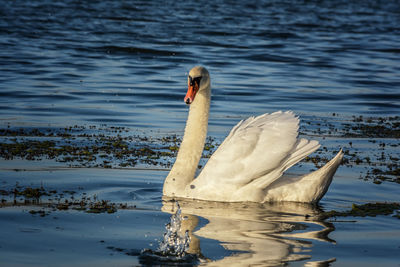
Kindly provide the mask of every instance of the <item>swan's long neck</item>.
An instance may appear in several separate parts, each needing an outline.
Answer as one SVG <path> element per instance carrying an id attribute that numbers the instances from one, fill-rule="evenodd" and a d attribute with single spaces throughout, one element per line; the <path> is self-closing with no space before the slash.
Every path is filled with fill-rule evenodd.
<path id="1" fill-rule="evenodd" d="M 190 107 L 184 135 L 176 160 L 171 170 L 164 183 L 163 194 L 169 196 L 181 196 L 186 186 L 193 181 L 203 150 L 207 133 L 208 122 L 210 102 L 210 87 L 208 84 L 203 90 L 199 91 Z"/>

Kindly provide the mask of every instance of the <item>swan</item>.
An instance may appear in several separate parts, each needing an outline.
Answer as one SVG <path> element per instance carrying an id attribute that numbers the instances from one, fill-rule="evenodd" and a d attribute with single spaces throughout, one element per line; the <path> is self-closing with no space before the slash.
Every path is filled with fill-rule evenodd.
<path id="1" fill-rule="evenodd" d="M 185 198 L 211 201 L 232 202 L 274 202 L 287 201 L 311 203 L 317 203 L 327 191 L 334 175 L 341 162 L 343 155 L 342 150 L 324 166 L 317 170 L 301 177 L 290 178 L 282 175 L 285 171 L 319 148 L 318 141 L 298 138 L 299 119 L 291 111 L 268 113 L 241 121 L 231 130 L 229 134 L 210 158 L 198 176 L 194 178 L 204 146 L 207 133 L 209 112 L 211 96 L 211 86 L 210 75 L 207 69 L 201 66 L 196 66 L 190 70 L 188 77 L 188 90 L 184 100 L 190 107 L 184 134 L 175 162 L 164 182 L 163 189 L 163 195 L 168 198 Z"/>

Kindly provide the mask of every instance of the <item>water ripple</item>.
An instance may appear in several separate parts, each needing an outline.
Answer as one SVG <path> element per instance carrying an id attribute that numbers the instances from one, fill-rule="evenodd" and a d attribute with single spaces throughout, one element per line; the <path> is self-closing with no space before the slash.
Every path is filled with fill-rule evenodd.
<path id="1" fill-rule="evenodd" d="M 44 120 L 53 113 L 57 114 L 51 122 L 63 124 L 63 120 L 76 124 L 89 122 L 98 123 L 103 115 L 105 122 L 135 120 L 136 125 L 146 125 L 157 117 L 158 128 L 167 127 L 175 113 L 183 110 L 182 99 L 185 93 L 187 71 L 194 65 L 205 64 L 212 74 L 213 96 L 216 116 L 225 117 L 232 113 L 263 113 L 272 108 L 289 108 L 302 113 L 345 111 L 354 114 L 374 113 L 399 114 L 398 104 L 400 81 L 398 77 L 399 67 L 400 18 L 397 11 L 400 7 L 399 1 L 325 1 L 293 2 L 269 1 L 227 3 L 221 0 L 211 2 L 195 1 L 159 3 L 155 1 L 138 1 L 131 3 L 109 1 L 79 2 L 41 0 L 32 2 L 5 1 L 1 10 L 0 33 L 0 108 L 5 119 L 16 115 L 20 123 Z M 241 102 L 241 106 L 232 112 L 232 104 Z M 164 112 L 153 114 L 154 109 L 162 108 Z M 132 119 L 132 113 L 141 115 Z M 88 104 L 97 108 L 87 108 Z"/>

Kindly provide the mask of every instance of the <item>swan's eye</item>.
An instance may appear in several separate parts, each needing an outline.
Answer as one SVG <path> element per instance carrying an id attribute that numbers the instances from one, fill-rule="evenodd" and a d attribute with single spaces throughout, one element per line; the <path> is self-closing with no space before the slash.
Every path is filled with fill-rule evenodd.
<path id="1" fill-rule="evenodd" d="M 199 77 L 191 78 L 193 77 L 189 76 L 189 82 L 190 86 L 194 86 L 192 85 L 197 84 L 200 88 L 200 82 L 202 77 L 201 76 Z"/>

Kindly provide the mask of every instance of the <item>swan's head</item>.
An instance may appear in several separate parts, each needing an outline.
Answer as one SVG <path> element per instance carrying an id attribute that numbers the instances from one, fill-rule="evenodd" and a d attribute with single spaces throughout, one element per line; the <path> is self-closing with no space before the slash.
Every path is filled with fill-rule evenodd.
<path id="1" fill-rule="evenodd" d="M 207 69 L 201 66 L 196 66 L 190 70 L 188 77 L 188 90 L 184 100 L 186 104 L 190 104 L 194 101 L 196 94 L 203 91 L 210 90 L 210 80 L 209 73 Z"/>

